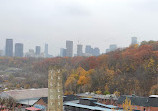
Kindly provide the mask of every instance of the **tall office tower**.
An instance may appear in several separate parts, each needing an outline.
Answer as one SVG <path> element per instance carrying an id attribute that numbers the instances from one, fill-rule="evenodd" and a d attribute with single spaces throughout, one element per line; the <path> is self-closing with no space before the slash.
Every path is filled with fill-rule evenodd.
<path id="1" fill-rule="evenodd" d="M 83 45 L 79 44 L 77 46 L 77 56 L 82 56 L 83 54 L 83 50 L 82 49 Z"/>
<path id="2" fill-rule="evenodd" d="M 5 56 L 12 57 L 13 55 L 13 39 L 6 39 L 6 43 L 5 52 Z"/>
<path id="3" fill-rule="evenodd" d="M 93 55 L 95 56 L 99 56 L 100 54 L 100 49 L 98 48 L 94 48 L 93 51 Z"/>
<path id="4" fill-rule="evenodd" d="M 45 57 L 48 57 L 49 53 L 48 55 L 48 44 L 45 44 L 45 48 L 44 53 Z"/>
<path id="5" fill-rule="evenodd" d="M 137 44 L 137 37 L 132 37 L 131 40 L 131 45 Z"/>
<path id="6" fill-rule="evenodd" d="M 85 53 L 92 54 L 93 50 L 91 46 L 90 45 L 86 45 L 85 52 Z"/>
<path id="7" fill-rule="evenodd" d="M 111 51 L 115 51 L 117 49 L 117 45 L 115 44 L 111 44 L 109 47 L 110 52 Z"/>
<path id="8" fill-rule="evenodd" d="M 69 57 L 73 57 L 73 41 L 66 41 L 66 56 Z"/>
<path id="9" fill-rule="evenodd" d="M 21 43 L 16 43 L 15 46 L 15 56 L 18 57 L 23 57 L 23 44 Z"/>
<path id="10" fill-rule="evenodd" d="M 36 50 L 35 54 L 38 55 L 40 55 L 41 51 L 41 47 L 40 46 L 36 46 Z"/>
<path id="11" fill-rule="evenodd" d="M 65 57 L 66 55 L 66 49 L 62 48 L 60 50 L 60 55 L 61 57 Z"/>
<path id="12" fill-rule="evenodd" d="M 0 50 L 0 56 L 3 56 L 3 50 Z"/>

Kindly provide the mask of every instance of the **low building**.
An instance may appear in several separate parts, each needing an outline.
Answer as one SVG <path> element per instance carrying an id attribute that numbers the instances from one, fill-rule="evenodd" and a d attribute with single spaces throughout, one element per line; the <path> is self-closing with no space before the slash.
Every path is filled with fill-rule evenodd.
<path id="1" fill-rule="evenodd" d="M 96 102 L 95 104 L 99 107 L 111 109 L 121 109 L 117 106 L 111 105 L 108 105 Z"/>
<path id="2" fill-rule="evenodd" d="M 1 93 L 0 92 L 0 97 L 3 98 L 7 97 L 11 97 L 16 100 L 20 100 L 27 99 L 35 98 L 48 97 L 48 88 L 40 88 L 38 89 L 29 89 L 17 90 L 13 90 L 5 91 Z"/>
<path id="3" fill-rule="evenodd" d="M 117 106 L 113 106 L 113 108 L 105 107 L 103 106 L 101 107 L 97 105 L 97 99 L 89 98 L 80 98 L 80 100 L 76 102 L 77 101 L 72 101 L 64 103 L 64 110 L 67 111 L 114 111 L 112 110 L 119 111 L 124 111 L 121 109 L 115 109 L 115 107 L 119 108 Z"/>
<path id="4" fill-rule="evenodd" d="M 40 98 L 36 103 L 33 104 L 36 105 L 36 104 L 39 105 L 47 107 L 48 101 L 48 97 L 44 97 Z"/>
<path id="5" fill-rule="evenodd" d="M 13 98 L 15 100 L 16 104 L 15 106 L 20 109 L 22 108 L 31 107 L 35 105 L 35 103 L 36 103 L 43 97 L 48 97 L 48 88 L 42 88 L 38 89 L 30 89 L 14 90 L 5 91 L 1 93 L 0 94 L 0 98 L 5 99 L 9 98 Z"/>
<path id="6" fill-rule="evenodd" d="M 77 94 L 78 97 L 81 97 L 90 98 L 88 97 L 92 98 L 97 99 L 97 101 L 104 104 L 107 104 L 110 105 L 108 104 L 113 105 L 117 105 L 117 100 L 118 100 L 117 96 L 113 94 L 101 95 L 87 92 L 85 93 Z"/>
<path id="7" fill-rule="evenodd" d="M 13 90 L 5 91 L 0 93 L 0 98 L 4 99 L 13 98 L 15 100 L 16 104 L 15 103 L 16 109 L 24 109 L 30 107 L 32 107 L 40 109 L 43 111 L 46 111 L 47 110 L 48 100 L 48 88 L 41 88 L 37 89 L 29 89 Z M 71 101 L 80 99 L 77 97 L 79 96 L 71 95 L 65 95 L 67 96 L 63 96 L 63 102 Z"/>
<path id="8" fill-rule="evenodd" d="M 158 95 L 152 95 L 148 97 L 142 97 L 134 95 L 124 95 L 120 96 L 120 97 L 117 102 L 119 107 L 124 107 L 122 106 L 126 99 L 127 98 L 129 98 L 131 102 L 131 104 L 134 110 L 141 111 L 158 111 Z"/>

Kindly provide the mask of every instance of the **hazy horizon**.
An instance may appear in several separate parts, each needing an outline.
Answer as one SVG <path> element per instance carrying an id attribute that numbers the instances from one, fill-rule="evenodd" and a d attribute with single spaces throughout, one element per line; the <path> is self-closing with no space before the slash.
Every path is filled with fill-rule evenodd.
<path id="1" fill-rule="evenodd" d="M 70 40 L 74 41 L 74 53 L 76 53 L 76 46 L 78 42 L 84 45 L 85 49 L 85 45 L 89 45 L 100 48 L 102 54 L 108 48 L 110 44 L 116 44 L 120 47 L 124 47 L 129 45 L 133 36 L 137 37 L 139 42 L 146 40 L 158 40 L 158 31 L 157 33 L 158 25 L 157 21 L 158 17 L 158 8 L 156 5 L 158 1 L 154 0 L 105 0 L 56 0 L 13 0 L 15 1 L 7 0 L 0 0 L 0 45 L 1 43 L 0 49 L 4 49 L 6 38 L 10 38 L 14 39 L 14 43 L 23 43 L 25 53 L 29 49 L 34 49 L 38 45 L 42 47 L 42 52 L 44 49 L 44 44 L 47 43 L 49 44 L 49 53 L 55 56 L 59 55 L 60 48 L 65 48 L 65 44 L 66 40 Z"/>

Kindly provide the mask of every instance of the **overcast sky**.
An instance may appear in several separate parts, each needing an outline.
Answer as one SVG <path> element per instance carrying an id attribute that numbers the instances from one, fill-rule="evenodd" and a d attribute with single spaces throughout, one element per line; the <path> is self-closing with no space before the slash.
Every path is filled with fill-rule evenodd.
<path id="1" fill-rule="evenodd" d="M 61 47 L 65 48 L 65 40 L 73 40 L 75 46 L 78 42 L 84 45 L 92 45 L 92 47 L 99 47 L 101 50 L 101 52 L 105 52 L 105 49 L 111 44 L 116 44 L 120 47 L 124 47 L 129 45 L 131 41 L 131 37 L 134 36 L 138 37 L 138 41 L 147 40 L 158 40 L 158 0 L 0 0 L 0 49 L 3 49 L 5 46 L 5 38 L 13 38 L 15 43 L 19 42 L 24 43 L 25 52 L 39 44 L 44 50 L 44 44 L 47 43 L 49 44 L 49 52 L 54 55 L 58 55 Z M 74 49 L 76 52 L 76 45 Z"/>

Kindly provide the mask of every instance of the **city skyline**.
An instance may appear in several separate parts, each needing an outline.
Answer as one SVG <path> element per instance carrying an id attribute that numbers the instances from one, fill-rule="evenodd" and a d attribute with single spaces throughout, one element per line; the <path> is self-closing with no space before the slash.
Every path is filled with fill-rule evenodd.
<path id="1" fill-rule="evenodd" d="M 37 43 L 30 46 L 30 47 L 27 47 L 29 45 L 24 42 L 19 42 L 19 41 L 13 39 L 13 38 L 7 38 L 1 41 L 3 45 L 4 44 L 3 46 L 1 45 L 0 50 L 5 50 L 5 41 L 6 39 L 13 39 L 14 40 L 13 45 L 15 45 L 15 43 L 22 43 L 25 44 L 25 47 L 24 47 L 24 53 L 25 53 L 29 51 L 29 49 L 34 49 L 34 51 L 36 46 L 40 46 L 41 47 L 41 52 L 44 52 L 45 49 L 45 44 L 48 44 L 48 42 L 45 43 L 43 43 L 39 45 L 36 45 L 40 43 Z M 83 52 L 85 52 L 86 45 L 91 45 L 92 47 L 98 47 L 101 50 L 101 53 L 105 53 L 106 52 L 106 50 L 109 46 L 106 47 L 105 46 L 103 50 L 101 50 L 102 48 L 99 47 L 99 46 L 96 46 L 92 44 L 86 44 L 86 43 L 82 43 L 82 42 L 80 44 L 82 44 L 83 45 Z M 63 48 L 58 46 L 55 46 L 58 47 L 57 49 L 57 51 L 56 51 L 57 53 L 54 53 L 54 50 L 53 49 L 51 49 L 51 47 L 49 47 L 49 52 L 50 52 L 50 54 L 53 54 L 53 56 L 59 56 L 60 55 L 60 48 Z M 73 44 L 74 45 L 74 48 L 73 49 L 75 49 L 73 50 L 74 53 L 73 54 L 77 54 L 77 45 L 78 45 L 78 41 L 73 41 L 74 44 Z M 128 47 L 131 42 L 131 38 L 130 38 L 129 44 L 126 45 L 126 46 L 121 46 L 121 45 L 117 44 L 120 48 L 123 48 L 123 47 Z M 62 41 L 64 45 L 63 46 L 64 48 L 66 48 L 66 45 L 65 42 L 66 42 L 66 40 L 65 41 Z M 49 44 L 49 46 L 53 46 L 53 44 Z M 110 46 L 112 43 L 108 43 Z M 15 47 L 13 47 L 13 50 L 15 50 Z M 3 43 L 2 41 L 4 41 Z M 72 40 L 69 40 L 72 41 Z M 31 42 L 31 41 L 30 41 Z M 106 43 L 106 42 L 105 43 Z M 60 44 L 60 43 L 59 43 Z M 106 45 L 106 44 L 105 44 Z M 31 46 L 32 46 L 32 47 Z M 51 53 L 52 52 L 52 53 Z"/>
<path id="2" fill-rule="evenodd" d="M 0 44 L 1 44 L 0 49 L 4 49 L 4 43 L 6 38 L 11 38 L 18 42 L 26 44 L 25 47 L 24 52 L 28 51 L 31 47 L 35 47 L 37 45 L 44 46 L 45 42 L 49 44 L 49 52 L 55 56 L 57 56 L 61 47 L 65 47 L 65 41 L 70 40 L 74 41 L 74 44 L 78 44 L 78 40 L 83 46 L 88 45 L 100 48 L 101 52 L 104 52 L 108 48 L 110 44 L 116 44 L 120 47 L 124 47 L 128 46 L 131 42 L 131 37 L 135 36 L 139 38 L 138 41 L 149 40 L 157 40 L 158 35 L 157 30 L 158 23 L 157 21 L 158 17 L 157 15 L 158 9 L 156 5 L 158 1 L 154 0 L 146 1 L 148 0 L 102 0 L 98 1 L 94 0 L 66 0 L 68 1 L 60 0 L 52 0 L 54 1 L 46 0 L 34 0 L 36 1 L 28 0 L 18 0 L 10 1 L 6 0 L 4 1 L 0 1 L 0 35 L 1 39 Z M 75 45 L 74 49 L 77 49 Z"/>
<path id="3" fill-rule="evenodd" d="M 129 40 L 128 44 L 124 45 L 124 46 L 120 44 L 114 43 L 107 43 L 107 45 L 105 41 L 105 44 L 101 45 L 104 46 L 104 45 L 107 47 L 101 47 L 93 45 L 93 43 L 91 44 L 87 44 L 83 42 L 80 42 L 76 40 L 71 40 L 69 41 L 73 41 L 73 45 L 74 46 L 73 49 L 73 54 L 77 54 L 77 46 L 78 44 L 82 44 L 83 46 L 83 52 L 85 52 L 86 45 L 89 45 L 95 48 L 96 47 L 100 49 L 100 53 L 103 54 L 101 53 L 106 53 L 106 49 L 108 49 L 110 45 L 115 44 L 116 44 L 118 48 L 122 48 L 127 47 L 131 44 L 132 40 L 131 42 L 131 38 L 135 37 L 136 36 L 130 37 L 129 36 Z M 39 44 L 41 43 L 38 43 L 34 44 L 29 47 L 26 47 L 29 45 L 25 43 L 25 40 L 24 42 L 20 42 L 16 40 L 15 40 L 12 38 L 5 38 L 7 39 L 0 41 L 0 42 L 5 41 L 1 44 L 4 44 L 2 47 L 2 45 L 0 46 L 0 50 L 5 50 L 5 45 L 6 45 L 5 42 L 6 42 L 5 40 L 8 39 L 12 39 L 16 42 L 13 42 L 13 45 L 15 45 L 15 43 L 23 43 L 25 45 L 24 49 L 24 53 L 28 52 L 29 50 L 30 49 L 34 49 L 34 51 L 36 46 L 40 46 L 41 53 L 42 52 L 44 53 L 45 48 L 45 44 L 47 44 L 50 42 L 46 42 Z M 54 56 L 59 56 L 60 54 L 60 49 L 62 48 L 66 48 L 66 43 L 65 45 L 66 40 L 64 41 L 60 41 L 64 44 L 62 46 L 64 47 L 61 47 L 57 45 L 55 50 L 52 50 L 55 48 L 51 47 L 50 46 L 53 46 L 53 44 L 49 44 L 49 50 L 50 54 Z M 142 42 L 138 40 L 141 40 L 139 39 L 141 38 L 137 37 L 138 44 Z M 15 47 L 13 47 L 13 50 L 15 50 Z M 149 41 L 147 40 L 142 40 L 145 41 Z M 61 44 L 60 42 L 59 40 L 59 44 Z M 101 40 L 100 42 L 102 42 Z M 34 47 L 31 47 L 32 46 Z"/>
<path id="4" fill-rule="evenodd" d="M 112 51 L 116 50 L 118 48 L 126 48 L 124 47 L 117 47 L 117 44 L 110 44 L 108 49 L 107 47 L 105 50 L 105 52 L 100 52 L 100 48 L 98 47 L 94 47 L 90 45 L 87 45 L 83 46 L 85 45 L 78 43 L 79 44 L 74 44 L 73 45 L 74 41 L 68 40 L 64 41 L 66 42 L 65 44 L 65 48 L 63 47 L 60 48 L 59 53 L 59 54 L 55 56 L 53 55 L 49 55 L 48 45 L 46 42 L 44 46 L 37 46 L 36 44 L 35 48 L 31 47 L 28 51 L 24 52 L 25 47 L 22 46 L 25 44 L 21 43 L 19 43 L 15 42 L 14 44 L 14 40 L 11 38 L 8 39 L 6 39 L 6 42 L 5 47 L 8 46 L 7 43 L 8 40 L 12 40 L 12 51 L 11 49 L 12 56 L 23 57 L 18 55 L 20 54 L 17 53 L 21 53 L 20 55 L 26 56 L 27 57 L 29 52 L 31 51 L 32 52 L 33 50 L 34 56 L 39 57 L 54 57 L 59 56 L 63 57 L 68 56 L 66 57 L 81 56 L 100 56 L 98 55 L 102 54 Z M 131 44 L 130 44 L 127 46 L 132 45 L 139 43 L 138 44 L 140 43 L 137 41 L 137 37 L 131 37 Z M 6 48 L 3 49 L 5 50 L 0 49 L 2 52 L 3 50 L 5 54 L 6 52 Z M 19 45 L 21 45 L 16 48 L 17 43 Z M 43 50 L 41 50 L 41 47 L 43 47 Z M 64 53 L 63 51 L 65 50 L 65 54 L 62 53 Z M 5 56 L 7 56 L 6 53 Z M 133 42 L 134 39 L 134 44 Z M 75 47 L 76 49 L 73 48 Z M 89 47 L 88 49 L 86 48 Z M 19 52 L 17 51 L 20 50 Z"/>

